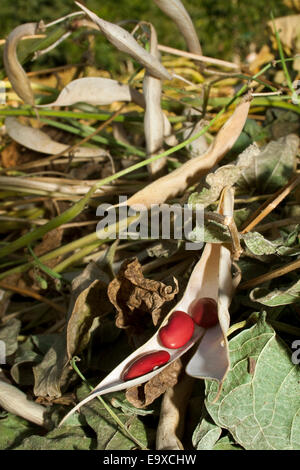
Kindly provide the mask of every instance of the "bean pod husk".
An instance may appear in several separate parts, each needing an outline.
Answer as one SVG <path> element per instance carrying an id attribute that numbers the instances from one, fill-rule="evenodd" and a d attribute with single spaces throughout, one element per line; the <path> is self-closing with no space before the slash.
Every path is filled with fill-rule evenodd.
<path id="1" fill-rule="evenodd" d="M 125 359 L 103 380 L 97 385 L 91 393 L 68 413 L 62 422 L 66 420 L 71 414 L 97 396 L 133 387 L 149 380 L 166 367 L 185 353 L 201 339 L 200 345 L 187 366 L 186 371 L 189 375 L 196 377 L 207 377 L 217 380 L 222 383 L 229 369 L 229 358 L 226 334 L 229 324 L 229 316 L 228 309 L 236 283 L 232 280 L 231 270 L 232 264 L 230 248 L 219 244 L 206 244 L 201 257 L 191 275 L 185 291 L 181 299 L 164 319 L 159 330 L 144 344 Z M 207 297 L 214 299 L 217 303 L 219 323 L 213 328 L 205 329 L 195 324 L 193 336 L 183 347 L 176 349 L 168 349 L 163 347 L 159 339 L 159 333 L 160 329 L 166 326 L 172 313 L 179 310 L 189 314 L 196 299 Z M 124 382 L 124 373 L 131 363 L 150 351 L 168 350 L 171 359 L 160 368 L 144 375 Z M 219 213 L 230 217 L 233 213 L 233 190 L 227 187 L 223 191 L 218 211 Z"/>

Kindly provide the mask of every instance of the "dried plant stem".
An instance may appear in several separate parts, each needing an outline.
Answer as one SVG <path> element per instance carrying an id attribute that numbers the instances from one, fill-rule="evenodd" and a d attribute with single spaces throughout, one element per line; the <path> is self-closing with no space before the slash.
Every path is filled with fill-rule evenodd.
<path id="1" fill-rule="evenodd" d="M 288 218 L 287 218 L 268 223 L 259 225 L 255 229 L 260 232 L 264 232 L 271 229 L 278 228 L 289 225 L 294 225 L 298 223 L 300 223 L 300 216 L 296 216 Z"/>
<path id="2" fill-rule="evenodd" d="M 300 328 L 299 328 L 295 326 L 284 323 L 274 320 L 270 320 L 270 324 L 276 329 L 283 332 L 300 337 Z"/>
<path id="3" fill-rule="evenodd" d="M 240 233 L 245 234 L 252 230 L 256 225 L 275 209 L 284 198 L 290 194 L 293 189 L 300 183 L 300 176 L 294 176 L 286 185 L 265 201 L 263 205 L 253 213 L 251 217 L 245 222 L 244 227 Z"/>
<path id="4" fill-rule="evenodd" d="M 246 289 L 254 287 L 263 283 L 284 275 L 295 270 L 300 268 L 300 259 L 296 260 L 283 266 L 268 273 L 264 274 L 245 282 L 241 284 L 240 283 L 239 289 Z"/>
<path id="5" fill-rule="evenodd" d="M 233 260 L 237 260 L 239 259 L 242 252 L 243 251 L 240 244 L 240 236 L 233 218 L 231 215 L 230 217 L 226 216 L 224 220 L 224 225 L 226 225 L 227 226 L 231 236 L 232 248 L 232 254 Z"/>
<path id="6" fill-rule="evenodd" d="M 4 290 L 8 290 L 19 294 L 24 296 L 31 297 L 52 307 L 52 308 L 56 310 L 64 315 L 66 315 L 66 309 L 58 305 L 50 300 L 42 296 L 36 292 L 26 288 L 20 288 L 16 286 L 8 284 L 4 282 L 0 281 L 0 288 Z"/>
<path id="7" fill-rule="evenodd" d="M 73 33 L 69 31 L 64 34 L 56 41 L 48 47 L 45 49 L 36 51 L 33 56 L 32 61 L 36 60 L 36 59 L 45 54 L 46 54 L 55 48 L 60 44 L 72 34 Z"/>
<path id="8" fill-rule="evenodd" d="M 185 57 L 196 60 L 202 62 L 206 62 L 212 64 L 218 65 L 234 69 L 239 69 L 239 66 L 236 64 L 218 59 L 204 56 L 184 51 L 167 46 L 165 46 L 160 44 L 159 43 L 158 48 L 160 51 L 169 53 L 175 55 Z"/>

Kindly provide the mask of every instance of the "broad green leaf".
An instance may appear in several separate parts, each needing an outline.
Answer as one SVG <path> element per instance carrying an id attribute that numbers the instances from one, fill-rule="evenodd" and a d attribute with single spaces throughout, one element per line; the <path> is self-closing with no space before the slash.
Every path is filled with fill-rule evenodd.
<path id="1" fill-rule="evenodd" d="M 253 289 L 249 297 L 254 301 L 270 307 L 275 307 L 275 306 L 292 304 L 300 301 L 300 280 L 288 287 L 282 288 L 271 291 L 265 288 L 257 288 Z"/>
<path id="2" fill-rule="evenodd" d="M 218 442 L 214 445 L 213 450 L 244 450 L 239 445 L 235 444 L 231 437 L 229 436 L 225 436 L 223 437 L 217 441 Z"/>
<path id="3" fill-rule="evenodd" d="M 221 434 L 222 429 L 213 422 L 209 416 L 204 416 L 203 418 L 196 428 L 194 432 L 192 440 L 193 440 L 193 444 L 196 450 L 212 450 L 214 446 L 218 440 Z"/>
<path id="4" fill-rule="evenodd" d="M 95 442 L 93 438 L 87 436 L 82 428 L 78 426 L 63 426 L 49 432 L 46 436 L 41 436 L 33 435 L 24 439 L 21 445 L 15 448 L 17 450 L 88 450 L 94 448 Z"/>
<path id="5" fill-rule="evenodd" d="M 292 175 L 294 168 L 296 155 L 297 155 L 299 143 L 299 137 L 294 134 L 290 134 L 275 141 L 271 141 L 262 149 L 251 154 L 247 153 L 248 149 L 240 155 L 238 160 L 237 165 L 245 168 L 242 172 L 241 177 L 237 184 L 244 190 L 251 190 L 255 187 L 263 193 L 273 192 L 285 185 Z"/>
<path id="6" fill-rule="evenodd" d="M 256 232 L 249 232 L 242 237 L 247 247 L 253 254 L 258 255 L 269 255 L 277 253 L 277 247 L 282 244 L 282 240 L 270 241 L 263 237 L 260 233 Z"/>
<path id="7" fill-rule="evenodd" d="M 213 173 L 208 174 L 206 178 L 206 183 L 210 186 L 209 189 L 205 188 L 199 193 L 192 193 L 189 198 L 188 203 L 193 205 L 197 204 L 201 204 L 206 207 L 214 202 L 218 199 L 221 192 L 225 186 L 230 186 L 234 185 L 240 176 L 241 170 L 238 166 L 234 165 L 223 165 Z"/>
<path id="8" fill-rule="evenodd" d="M 205 223 L 204 228 L 196 226 L 188 235 L 189 241 L 197 243 L 198 242 L 213 243 L 217 243 L 230 242 L 231 240 L 229 232 L 226 226 L 225 226 L 213 221 L 209 221 L 208 223 Z"/>
<path id="9" fill-rule="evenodd" d="M 131 440 L 128 436 L 116 423 L 100 401 L 96 398 L 81 409 L 81 411 L 90 427 L 94 430 L 97 436 L 97 450 L 128 450 L 137 448 L 137 444 Z M 144 425 L 140 419 L 136 416 L 132 415 L 132 413 L 126 414 L 121 410 L 113 408 L 114 412 L 118 417 L 122 421 L 133 436 L 146 447 L 151 443 L 147 442 L 149 438 Z M 87 394 L 89 390 L 86 385 L 82 385 L 77 392 L 79 400 L 82 400 Z M 112 394 L 105 397 L 106 402 L 114 396 Z"/>
<path id="10" fill-rule="evenodd" d="M 232 339 L 229 343 L 231 363 L 231 367 L 217 401 L 213 403 L 217 393 L 217 384 L 211 381 L 206 381 L 207 396 L 206 405 L 208 411 L 216 424 L 221 427 L 229 430 L 236 442 L 247 450 L 283 450 L 300 449 L 300 395 L 299 391 L 300 371 L 299 366 L 292 363 L 291 352 L 275 333 L 272 327 L 267 324 L 264 313 L 252 328 L 245 330 Z"/>
<path id="11" fill-rule="evenodd" d="M 37 427 L 22 418 L 9 413 L 6 417 L 0 419 L 0 450 L 6 450 L 14 447 L 20 444 L 25 437 L 32 434 L 34 432 L 36 432 Z"/>
<path id="12" fill-rule="evenodd" d="M 5 353 L 7 357 L 10 356 L 15 353 L 18 347 L 18 342 L 17 338 L 21 327 L 21 323 L 20 320 L 14 318 L 10 320 L 4 326 L 0 328 L 0 340 L 5 342 Z"/>
<path id="13" fill-rule="evenodd" d="M 297 256 L 300 251 L 300 247 L 297 238 L 289 237 L 289 236 L 270 241 L 258 232 L 249 232 L 242 237 L 247 247 L 253 254 L 258 256 L 267 255 L 271 255 L 275 254 L 281 256 Z M 292 246 L 292 241 L 294 241 L 295 245 L 296 246 Z"/>

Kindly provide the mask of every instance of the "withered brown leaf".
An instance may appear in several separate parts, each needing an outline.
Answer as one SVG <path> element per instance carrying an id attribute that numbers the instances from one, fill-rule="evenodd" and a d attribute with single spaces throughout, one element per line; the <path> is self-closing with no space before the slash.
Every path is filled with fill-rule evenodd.
<path id="1" fill-rule="evenodd" d="M 178 285 L 177 281 L 174 277 L 174 286 L 166 285 L 161 282 L 144 278 L 142 271 L 142 267 L 137 258 L 127 260 L 123 263 L 119 272 L 115 279 L 111 281 L 108 287 L 108 297 L 117 310 L 116 325 L 120 328 L 125 328 L 132 327 L 140 331 L 143 316 L 151 313 L 154 326 L 160 321 L 161 308 L 165 302 L 173 300 L 174 296 L 178 293 Z"/>
<path id="2" fill-rule="evenodd" d="M 143 408 L 149 405 L 161 395 L 166 392 L 169 387 L 173 387 L 178 381 L 179 376 L 182 369 L 182 363 L 180 358 L 173 362 L 167 367 L 160 372 L 147 382 L 143 384 L 130 388 L 126 392 L 126 399 L 137 408 Z"/>

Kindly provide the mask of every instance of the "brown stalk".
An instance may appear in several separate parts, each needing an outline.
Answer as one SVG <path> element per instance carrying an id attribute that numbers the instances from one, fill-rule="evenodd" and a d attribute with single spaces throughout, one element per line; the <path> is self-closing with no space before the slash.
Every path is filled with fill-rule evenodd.
<path id="1" fill-rule="evenodd" d="M 26 288 L 20 288 L 16 286 L 11 285 L 4 282 L 0 281 L 0 288 L 4 290 L 8 290 L 25 296 L 31 297 L 50 306 L 57 311 L 63 314 L 64 315 L 66 315 L 66 310 L 62 307 L 58 305 L 50 300 L 42 296 L 36 292 Z"/>
<path id="2" fill-rule="evenodd" d="M 245 234 L 252 230 L 256 225 L 275 209 L 286 196 L 291 193 L 291 192 L 300 182 L 300 176 L 295 176 L 282 188 L 265 201 L 266 202 L 259 207 L 245 223 L 242 229 L 241 233 Z"/>
<path id="3" fill-rule="evenodd" d="M 264 224 L 262 224 L 256 227 L 256 230 L 260 232 L 264 232 L 271 229 L 278 228 L 289 225 L 293 225 L 299 223 L 300 223 L 300 216 L 296 216 L 288 218 L 287 218 L 268 223 Z"/>
<path id="4" fill-rule="evenodd" d="M 239 289 L 246 289 L 254 287 L 263 283 L 284 275 L 295 270 L 300 268 L 300 259 L 297 260 L 287 264 L 284 266 L 276 269 L 268 273 L 264 274 L 245 282 L 241 284 L 240 283 Z"/>

